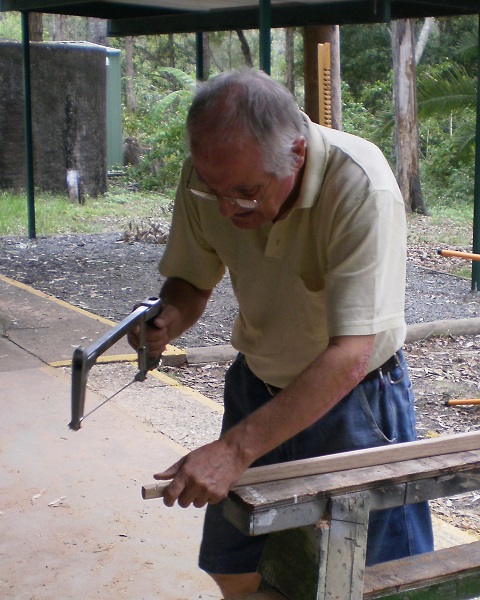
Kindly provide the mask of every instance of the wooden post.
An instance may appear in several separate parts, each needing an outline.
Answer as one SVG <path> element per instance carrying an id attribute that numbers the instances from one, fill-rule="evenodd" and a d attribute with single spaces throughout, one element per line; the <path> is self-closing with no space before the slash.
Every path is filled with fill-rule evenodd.
<path id="1" fill-rule="evenodd" d="M 318 77 L 318 43 L 330 43 L 331 76 L 332 128 L 341 130 L 341 100 L 340 77 L 340 30 L 338 26 L 334 25 L 332 26 L 310 26 L 304 28 L 304 60 L 305 104 L 304 109 L 306 113 L 314 122 L 318 122 L 319 110 Z"/>
<path id="2" fill-rule="evenodd" d="M 330 534 L 328 548 L 328 555 L 325 584 L 325 598 L 340 600 L 363 600 L 363 583 L 365 568 L 366 550 L 369 516 L 369 494 L 365 493 L 354 493 L 332 498 Z"/>
<path id="3" fill-rule="evenodd" d="M 325 586 L 329 531 L 329 524 L 326 520 L 320 522 L 316 525 L 286 530 L 270 534 L 259 565 L 258 570 L 264 580 L 290 600 L 319 600 L 325 597 L 316 593 L 321 587 L 323 594 Z"/>
<path id="4" fill-rule="evenodd" d="M 259 565 L 258 571 L 267 582 L 290 600 L 361 600 L 363 596 L 363 579 L 364 575 L 369 514 L 369 494 L 365 492 L 338 496 L 331 499 L 329 514 L 316 525 L 287 530 L 270 534 Z"/>
<path id="5" fill-rule="evenodd" d="M 318 44 L 318 71 L 319 103 L 319 124 L 323 126 L 331 128 L 332 126 L 332 114 L 331 91 L 331 65 L 330 46 L 329 42 L 324 44 Z"/>

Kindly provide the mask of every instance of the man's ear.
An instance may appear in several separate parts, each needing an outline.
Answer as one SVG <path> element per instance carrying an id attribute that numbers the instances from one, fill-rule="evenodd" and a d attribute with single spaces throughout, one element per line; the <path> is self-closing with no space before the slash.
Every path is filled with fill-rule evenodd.
<path id="1" fill-rule="evenodd" d="M 294 155 L 296 163 L 298 168 L 301 169 L 304 163 L 306 157 L 306 153 L 307 145 L 306 140 L 304 136 L 298 136 L 294 141 L 292 145 L 292 152 Z"/>

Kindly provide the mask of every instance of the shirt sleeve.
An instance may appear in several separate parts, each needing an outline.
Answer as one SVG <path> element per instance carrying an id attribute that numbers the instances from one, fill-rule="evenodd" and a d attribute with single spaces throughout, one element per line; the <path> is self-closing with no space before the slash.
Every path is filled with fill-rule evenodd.
<path id="1" fill-rule="evenodd" d="M 404 205 L 400 195 L 388 190 L 371 191 L 366 197 L 338 204 L 332 222 L 326 246 L 326 254 L 328 264 L 326 278 L 326 307 L 329 336 L 352 335 L 369 335 L 404 326 L 404 306 L 406 267 L 406 230 Z"/>
<path id="2" fill-rule="evenodd" d="M 184 279 L 199 289 L 212 289 L 222 278 L 225 272 L 225 267 L 215 250 L 208 244 L 203 233 L 202 216 L 198 200 L 194 200 L 186 187 L 193 170 L 191 159 L 187 158 L 183 167 L 181 178 L 177 190 L 168 241 L 162 258 L 159 265 L 160 273 L 166 277 L 176 277 Z"/>

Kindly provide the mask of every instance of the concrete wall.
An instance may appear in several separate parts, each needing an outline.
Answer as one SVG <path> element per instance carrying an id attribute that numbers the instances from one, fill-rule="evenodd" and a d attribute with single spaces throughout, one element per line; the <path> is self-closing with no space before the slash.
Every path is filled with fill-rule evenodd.
<path id="1" fill-rule="evenodd" d="M 66 173 L 68 169 L 77 169 L 80 173 L 84 191 L 92 197 L 107 190 L 106 82 L 106 52 L 102 47 L 76 44 L 32 43 L 30 46 L 35 187 L 39 189 L 66 192 Z M 0 187 L 19 191 L 26 187 L 25 164 L 22 46 L 17 43 L 0 43 Z"/>

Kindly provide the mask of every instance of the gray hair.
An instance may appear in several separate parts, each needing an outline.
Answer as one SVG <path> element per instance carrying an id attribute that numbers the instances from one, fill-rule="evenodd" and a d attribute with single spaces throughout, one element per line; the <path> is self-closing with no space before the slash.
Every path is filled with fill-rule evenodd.
<path id="1" fill-rule="evenodd" d="M 258 144 L 263 160 L 265 170 L 281 178 L 289 176 L 294 170 L 296 165 L 296 158 L 292 151 L 294 141 L 300 136 L 307 137 L 307 130 L 305 122 L 292 94 L 283 86 L 261 71 L 248 70 L 224 73 L 216 76 L 205 83 L 199 85 L 187 117 L 187 140 L 191 148 L 198 143 L 201 146 L 203 136 L 208 136 L 210 140 L 216 136 L 222 145 L 231 144 L 238 146 L 244 136 L 251 136 Z"/>

